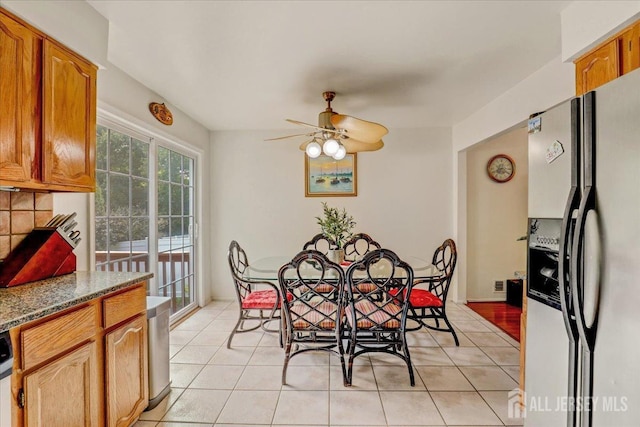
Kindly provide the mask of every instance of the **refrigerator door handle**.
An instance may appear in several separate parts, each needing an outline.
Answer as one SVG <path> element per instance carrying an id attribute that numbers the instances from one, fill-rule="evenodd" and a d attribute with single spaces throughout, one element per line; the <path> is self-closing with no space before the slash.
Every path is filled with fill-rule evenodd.
<path id="1" fill-rule="evenodd" d="M 588 347 L 589 351 L 593 352 L 595 344 L 600 286 L 600 242 L 597 213 L 595 209 L 595 188 L 587 187 L 579 210 L 572 247 L 571 268 L 571 289 L 572 299 L 578 332 L 583 344 Z"/>
<path id="2" fill-rule="evenodd" d="M 595 329 L 600 297 L 600 274 L 602 262 L 601 253 L 601 244 L 599 228 L 599 220 L 596 209 L 588 210 L 585 221 L 584 238 L 584 244 L 583 287 L 583 314 L 585 326 L 590 329 Z M 593 338 L 595 346 L 595 332 Z"/>

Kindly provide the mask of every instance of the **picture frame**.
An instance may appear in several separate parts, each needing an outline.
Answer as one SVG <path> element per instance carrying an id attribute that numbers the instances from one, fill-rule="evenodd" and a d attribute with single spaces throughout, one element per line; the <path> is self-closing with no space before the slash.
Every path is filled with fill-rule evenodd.
<path id="1" fill-rule="evenodd" d="M 311 158 L 305 155 L 305 197 L 353 197 L 357 196 L 357 153 L 352 154 L 346 154 L 345 158 L 341 160 L 336 160 L 331 157 L 323 155 L 316 158 Z"/>

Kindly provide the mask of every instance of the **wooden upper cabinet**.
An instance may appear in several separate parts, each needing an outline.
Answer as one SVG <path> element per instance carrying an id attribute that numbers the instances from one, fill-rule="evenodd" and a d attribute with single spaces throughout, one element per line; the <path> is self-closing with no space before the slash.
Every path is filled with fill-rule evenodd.
<path id="1" fill-rule="evenodd" d="M 32 161 L 34 172 L 39 169 L 38 157 L 39 153 L 40 120 L 39 107 L 41 65 L 40 60 L 42 40 L 28 28 L 0 11 L 0 177 L 0 181 L 23 183 L 32 180 Z"/>
<path id="2" fill-rule="evenodd" d="M 581 95 L 597 87 L 634 70 L 640 67 L 640 20 L 613 36 L 596 48 L 575 61 L 576 71 L 576 95 Z"/>
<path id="3" fill-rule="evenodd" d="M 618 44 L 619 40 L 616 38 L 580 59 L 576 63 L 576 94 L 581 95 L 620 76 L 620 69 Z"/>
<path id="4" fill-rule="evenodd" d="M 67 49 L 19 18 L 0 7 L 0 185 L 47 191 L 94 191 L 95 187 L 96 93 L 97 67 Z"/>
<path id="5" fill-rule="evenodd" d="M 42 182 L 48 184 L 78 187 L 92 192 L 95 188 L 96 103 L 96 82 L 97 68 L 89 62 L 49 40 L 45 40 L 43 50 L 43 137 Z"/>

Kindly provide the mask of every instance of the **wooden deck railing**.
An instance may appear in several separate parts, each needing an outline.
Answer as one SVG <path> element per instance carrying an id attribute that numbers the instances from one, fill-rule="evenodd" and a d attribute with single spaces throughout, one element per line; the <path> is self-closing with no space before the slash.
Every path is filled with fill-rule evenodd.
<path id="1" fill-rule="evenodd" d="M 172 297 L 172 312 L 175 312 L 190 303 L 192 284 L 190 256 L 190 252 L 174 253 L 163 252 L 158 255 L 158 263 L 155 278 L 158 284 L 158 295 Z M 150 271 L 147 252 L 130 252 L 95 252 L 96 270 L 103 271 L 118 271 L 141 272 Z"/>

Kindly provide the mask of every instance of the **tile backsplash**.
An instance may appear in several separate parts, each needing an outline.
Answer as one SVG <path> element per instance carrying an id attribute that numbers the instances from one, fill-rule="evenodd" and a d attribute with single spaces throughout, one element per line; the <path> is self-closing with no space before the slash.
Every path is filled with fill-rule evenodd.
<path id="1" fill-rule="evenodd" d="M 11 192 L 6 192 L 0 191 L 0 260 L 4 259 L 12 249 L 16 247 L 34 227 L 43 226 L 53 217 L 53 195 L 49 193 Z"/>

